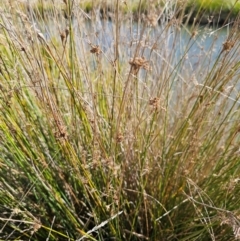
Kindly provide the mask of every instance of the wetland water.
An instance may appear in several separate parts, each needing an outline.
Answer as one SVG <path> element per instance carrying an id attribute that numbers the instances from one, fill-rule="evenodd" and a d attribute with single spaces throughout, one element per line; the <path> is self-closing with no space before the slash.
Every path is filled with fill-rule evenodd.
<path id="1" fill-rule="evenodd" d="M 154 76 L 161 75 L 161 66 L 166 66 L 166 62 L 179 76 L 182 81 L 189 81 L 189 79 L 194 79 L 201 84 L 203 75 L 210 71 L 222 50 L 223 44 L 228 38 L 231 32 L 231 27 L 227 26 L 225 27 L 213 28 L 201 26 L 194 30 L 189 26 L 175 26 L 167 27 L 167 23 L 162 23 L 154 27 L 145 27 L 141 24 L 130 21 L 124 21 L 120 23 L 118 43 L 119 43 L 119 55 L 122 63 L 126 62 L 134 55 L 136 47 L 140 41 L 139 55 L 143 56 L 151 62 L 154 72 Z M 95 45 L 99 45 L 103 52 L 107 60 L 114 61 L 115 31 L 115 26 L 113 22 L 97 19 L 93 21 L 86 21 L 72 20 L 73 24 L 74 36 L 76 40 L 76 47 L 80 61 L 83 60 L 85 54 L 90 48 L 90 44 Z M 47 40 L 54 38 L 60 38 L 59 29 L 64 30 L 64 22 L 61 27 L 53 22 L 46 25 L 46 23 L 42 24 L 38 23 L 37 27 L 44 33 Z M 231 59 L 239 59 L 239 55 L 232 50 Z M 239 84 L 237 86 L 236 95 L 238 94 Z M 145 32 L 141 35 L 143 27 Z M 93 59 L 93 66 L 95 64 Z"/>
<path id="2" fill-rule="evenodd" d="M 183 26 L 181 27 L 173 27 L 166 29 L 165 25 L 159 25 L 153 28 L 146 28 L 142 38 L 140 37 L 143 26 L 127 21 L 120 24 L 119 45 L 123 60 L 128 55 L 131 57 L 140 38 L 142 43 L 142 49 L 147 57 L 153 45 L 156 44 L 157 49 L 162 50 L 163 46 L 165 51 L 159 51 L 165 54 L 170 53 L 174 50 L 174 54 L 173 58 L 177 61 L 184 57 L 189 59 L 190 68 L 196 69 L 200 63 L 200 59 L 204 59 L 206 66 L 211 66 L 214 61 L 222 50 L 223 43 L 227 40 L 231 29 L 227 26 L 216 29 L 202 26 L 197 29 L 192 30 L 190 26 L 188 27 Z M 73 28 L 75 35 L 78 50 L 80 55 L 83 50 L 89 43 L 100 46 L 106 55 L 112 55 L 114 50 L 115 36 L 115 25 L 110 21 L 104 21 L 98 20 L 96 21 L 83 21 L 80 26 L 79 21 L 73 21 Z M 54 37 L 59 37 L 59 24 L 55 24 L 49 21 L 49 24 L 37 24 L 42 31 L 47 39 Z M 192 38 L 193 30 L 196 35 Z"/>

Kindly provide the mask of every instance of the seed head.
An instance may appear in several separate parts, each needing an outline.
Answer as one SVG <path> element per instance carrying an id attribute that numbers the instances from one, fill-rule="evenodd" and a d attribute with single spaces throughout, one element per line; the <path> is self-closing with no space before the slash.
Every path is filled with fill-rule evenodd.
<path id="1" fill-rule="evenodd" d="M 148 61 L 143 57 L 135 57 L 134 59 L 132 58 L 130 59 L 129 64 L 133 67 L 134 71 L 138 72 L 139 69 L 142 68 L 146 70 L 150 70 L 149 61 Z"/>
<path id="2" fill-rule="evenodd" d="M 223 43 L 223 51 L 229 52 L 233 47 L 234 46 L 234 42 L 229 40 Z"/>
<path id="3" fill-rule="evenodd" d="M 149 103 L 150 106 L 154 108 L 153 109 L 157 110 L 159 108 L 159 104 L 160 100 L 158 97 L 153 97 L 155 98 L 150 98 Z"/>
<path id="4" fill-rule="evenodd" d="M 101 53 L 101 47 L 100 49 L 99 45 L 93 46 L 95 45 L 90 46 L 92 47 L 90 51 L 92 53 L 98 55 Z"/>

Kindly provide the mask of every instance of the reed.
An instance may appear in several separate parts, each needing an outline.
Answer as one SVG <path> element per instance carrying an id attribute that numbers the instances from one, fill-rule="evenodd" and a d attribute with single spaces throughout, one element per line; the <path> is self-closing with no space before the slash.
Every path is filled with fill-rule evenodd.
<path id="1" fill-rule="evenodd" d="M 179 240 L 235 240 L 240 238 L 239 183 L 240 156 L 239 151 L 239 97 L 239 20 L 226 19 L 226 24 L 232 22 L 225 39 L 221 40 L 219 33 L 222 27 L 211 29 L 212 21 L 208 22 L 204 28 L 196 22 L 189 26 L 185 14 L 188 7 L 184 2 L 177 6 L 166 2 L 160 15 L 150 4 L 145 15 L 141 15 L 142 1 L 138 2 L 139 21 L 134 22 L 132 10 L 127 8 L 124 16 L 120 9 L 127 5 L 120 0 L 116 0 L 112 10 L 111 21 L 97 8 L 90 13 L 85 12 L 73 1 L 63 1 L 63 10 L 60 15 L 53 3 L 50 18 L 41 18 L 42 14 L 37 15 L 32 6 L 27 9 L 19 7 L 16 2 L 2 7 L 0 45 L 0 189 L 0 240 Z M 201 47 L 212 35 L 214 40 L 207 50 Z M 192 46 L 200 46 L 196 52 Z M 184 40 L 181 31 L 185 33 Z M 216 45 L 220 40 L 222 45 Z"/>

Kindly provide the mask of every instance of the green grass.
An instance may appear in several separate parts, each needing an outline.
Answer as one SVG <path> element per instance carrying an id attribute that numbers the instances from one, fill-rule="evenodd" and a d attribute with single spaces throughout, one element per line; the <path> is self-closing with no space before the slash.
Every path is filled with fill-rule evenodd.
<path id="1" fill-rule="evenodd" d="M 184 5 L 184 9 L 186 10 L 185 14 L 188 14 L 188 10 L 190 9 L 194 11 L 194 15 L 198 15 L 199 12 L 203 12 L 205 14 L 204 18 L 214 15 L 221 19 L 222 21 L 226 18 L 235 18 L 238 14 L 240 7 L 240 2 L 237 0 L 175 0 L 171 1 L 163 0 L 155 0 L 151 1 L 143 0 L 130 0 L 126 1 L 122 1 L 119 9 L 121 14 L 126 14 L 131 12 L 135 18 L 139 18 L 141 15 L 138 14 L 148 13 L 154 10 L 159 14 L 164 10 L 166 6 L 175 5 L 178 10 Z M 45 19 L 64 13 L 66 18 L 67 13 L 64 9 L 64 0 L 60 1 L 56 5 L 53 0 L 33 0 L 28 3 L 23 1 L 18 3 L 18 9 L 21 8 L 25 11 L 33 11 L 35 15 L 38 19 Z M 99 9 L 108 16 L 112 16 L 111 12 L 114 12 L 115 6 L 114 1 L 110 0 L 75 0 L 74 3 L 76 6 L 80 8 L 87 13 L 94 13 L 98 9 Z M 13 5 L 13 3 L 9 4 L 4 0 L 0 4 L 0 6 Z M 205 24 L 205 21 L 200 18 L 201 22 Z"/>
<path id="2" fill-rule="evenodd" d="M 234 240 L 238 239 L 240 190 L 239 119 L 239 49 L 239 22 L 237 17 L 218 50 L 214 44 L 220 39 L 219 29 L 202 28 L 196 23 L 189 26 L 183 21 L 186 5 L 179 9 L 165 4 L 160 24 L 155 27 L 156 17 L 151 11 L 142 23 L 133 23 L 131 9 L 125 9 L 128 18 L 124 17 L 119 9 L 123 8 L 121 1 L 115 1 L 113 23 L 106 19 L 99 23 L 99 12 L 89 15 L 70 4 L 63 5 L 64 14 L 58 15 L 58 6 L 52 6 L 51 14 L 55 17 L 48 20 L 42 17 L 34 26 L 35 17 L 41 18 L 41 13 L 37 17 L 31 6 L 26 13 L 25 8 L 5 6 L 1 15 L 0 60 L 0 240 L 175 240 Z M 207 51 L 200 49 L 194 56 L 197 62 L 192 62 L 192 49 L 194 44 L 202 45 L 214 34 L 214 42 Z M 188 35 L 183 39 L 179 31 L 185 31 Z M 110 46 L 107 41 L 114 36 Z"/>

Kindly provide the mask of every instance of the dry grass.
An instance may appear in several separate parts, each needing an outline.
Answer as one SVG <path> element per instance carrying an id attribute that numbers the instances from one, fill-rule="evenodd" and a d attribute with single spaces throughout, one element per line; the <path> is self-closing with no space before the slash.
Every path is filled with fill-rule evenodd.
<path id="1" fill-rule="evenodd" d="M 100 9 L 88 14 L 71 2 L 61 3 L 65 14 L 58 14 L 58 6 L 53 5 L 51 11 L 54 18 L 43 18 L 30 6 L 28 10 L 7 5 L 1 8 L 0 69 L 0 214 L 0 236 L 1 240 L 166 240 L 239 240 L 239 192 L 239 170 L 240 164 L 239 141 L 239 49 L 239 22 L 237 18 L 227 30 L 223 39 L 219 28 L 211 29 L 211 21 L 203 28 L 195 22 L 190 26 L 184 21 L 185 5 L 179 10 L 175 5 L 163 5 L 164 11 L 159 15 L 149 11 L 138 22 L 134 22 L 131 8 L 122 16 L 120 9 L 125 4 L 117 0 L 114 5 L 112 21 L 103 18 Z M 142 7 L 139 1 L 138 10 Z"/>

